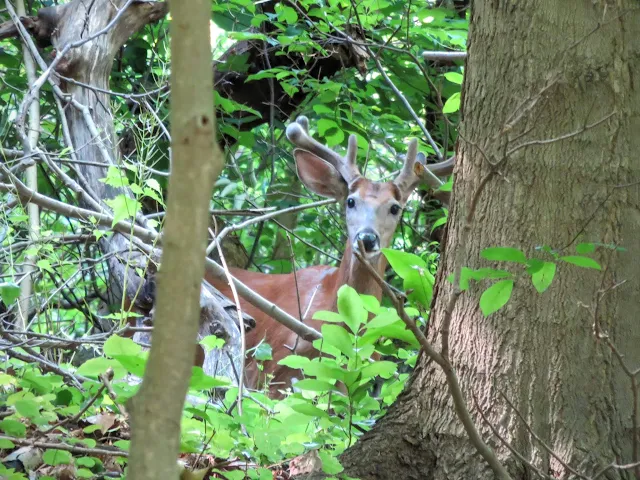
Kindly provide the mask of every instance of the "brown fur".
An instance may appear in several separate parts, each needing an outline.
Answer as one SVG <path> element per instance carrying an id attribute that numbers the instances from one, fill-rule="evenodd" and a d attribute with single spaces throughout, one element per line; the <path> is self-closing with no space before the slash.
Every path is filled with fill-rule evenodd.
<path id="1" fill-rule="evenodd" d="M 337 311 L 337 292 L 342 285 L 347 284 L 360 293 L 372 295 L 381 300 L 381 289 L 353 254 L 351 245 L 348 240 L 342 262 L 338 268 L 327 266 L 314 266 L 296 271 L 300 303 L 298 306 L 298 298 L 293 274 L 266 274 L 239 269 L 231 268 L 232 275 L 265 298 L 277 305 L 295 318 L 299 318 L 299 312 L 304 313 L 308 310 L 304 323 L 320 331 L 323 322 L 311 319 L 316 311 L 324 310 Z M 273 375 L 269 396 L 279 397 L 277 390 L 290 386 L 292 377 L 302 378 L 299 371 L 277 364 L 281 359 L 293 353 L 291 349 L 296 343 L 297 335 L 241 298 L 241 307 L 256 319 L 256 327 L 247 334 L 247 349 L 255 348 L 263 339 L 272 347 L 273 359 L 264 363 L 264 369 L 261 373 L 252 357 L 248 357 L 246 365 L 246 385 L 250 388 L 258 388 L 263 386 L 267 375 Z M 351 187 L 360 190 L 360 197 L 370 202 L 383 204 L 392 198 L 396 200 L 397 187 L 391 183 L 381 183 L 360 179 Z M 309 342 L 299 338 L 295 353 L 310 358 L 316 357 L 318 353 Z M 211 278 L 206 279 L 230 299 L 232 294 L 227 284 Z M 381 253 L 377 260 L 376 270 L 382 274 L 386 266 L 386 260 Z M 313 296 L 313 303 L 308 306 Z"/>

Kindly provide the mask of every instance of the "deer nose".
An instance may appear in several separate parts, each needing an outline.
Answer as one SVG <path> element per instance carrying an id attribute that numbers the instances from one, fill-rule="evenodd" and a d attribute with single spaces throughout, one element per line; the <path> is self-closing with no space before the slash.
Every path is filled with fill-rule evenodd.
<path id="1" fill-rule="evenodd" d="M 377 234 L 371 231 L 359 232 L 356 238 L 357 241 L 362 241 L 366 253 L 370 253 L 379 250 L 379 238 Z"/>

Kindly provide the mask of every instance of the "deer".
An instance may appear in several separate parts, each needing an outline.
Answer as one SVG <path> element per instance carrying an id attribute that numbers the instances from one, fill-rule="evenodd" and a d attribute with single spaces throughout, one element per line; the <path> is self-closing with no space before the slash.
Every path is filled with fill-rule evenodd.
<path id="1" fill-rule="evenodd" d="M 411 194 L 420 181 L 413 169 L 418 157 L 417 140 L 410 140 L 402 169 L 394 181 L 380 182 L 366 179 L 360 172 L 356 162 L 357 140 L 355 135 L 349 136 L 346 156 L 341 156 L 309 135 L 309 123 L 307 117 L 301 116 L 286 127 L 286 136 L 295 147 L 293 152 L 298 178 L 310 191 L 320 196 L 343 202 L 348 237 L 339 266 L 321 265 L 307 267 L 288 274 L 268 274 L 235 268 L 230 269 L 231 274 L 246 285 L 296 318 L 303 312 L 302 322 L 320 332 L 322 321 L 313 319 L 314 313 L 322 310 L 337 311 L 337 297 L 339 288 L 346 284 L 355 289 L 358 293 L 371 295 L 381 301 L 382 291 L 365 266 L 360 263 L 353 252 L 358 251 L 381 276 L 388 264 L 381 250 L 390 246 L 404 208 Z M 265 378 L 272 377 L 269 392 L 270 398 L 282 398 L 282 392 L 301 376 L 301 372 L 277 363 L 295 350 L 295 354 L 313 358 L 320 354 L 310 343 L 241 298 L 241 308 L 255 319 L 256 325 L 246 336 L 247 349 L 253 348 L 265 340 L 272 348 L 272 360 L 264 362 L 262 372 L 253 358 L 247 358 L 245 366 L 245 383 L 248 388 L 264 387 Z M 453 171 L 454 158 L 437 163 L 424 166 L 436 176 L 447 176 Z M 230 299 L 231 288 L 222 281 L 208 276 L 207 281 Z M 364 251 L 359 250 L 361 244 Z"/>

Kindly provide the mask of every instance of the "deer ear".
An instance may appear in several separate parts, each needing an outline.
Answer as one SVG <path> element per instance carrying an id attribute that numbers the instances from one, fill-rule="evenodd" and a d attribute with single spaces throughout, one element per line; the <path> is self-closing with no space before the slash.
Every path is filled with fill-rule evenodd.
<path id="1" fill-rule="evenodd" d="M 301 149 L 295 149 L 293 153 L 296 164 L 298 176 L 303 183 L 312 191 L 320 196 L 342 200 L 347 196 L 348 190 L 347 183 L 337 169 L 329 163 L 312 153 Z"/>

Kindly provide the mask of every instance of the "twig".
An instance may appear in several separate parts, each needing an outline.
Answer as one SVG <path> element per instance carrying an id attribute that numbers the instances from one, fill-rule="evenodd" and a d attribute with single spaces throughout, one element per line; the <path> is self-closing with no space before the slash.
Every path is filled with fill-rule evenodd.
<path id="1" fill-rule="evenodd" d="M 500 433 L 497 429 L 489 420 L 481 408 L 474 393 L 471 394 L 477 411 L 487 426 L 491 429 L 493 433 L 520 461 L 531 469 L 541 477 L 550 480 L 554 480 L 554 478 L 547 474 L 545 474 L 522 456 Z"/>
<path id="2" fill-rule="evenodd" d="M 101 396 L 105 389 L 105 385 L 102 385 L 98 390 L 89 400 L 81 410 L 74 416 L 65 418 L 43 432 L 44 435 L 48 434 L 52 432 L 59 427 L 67 423 L 72 423 L 78 421 L 82 416 L 97 400 Z M 113 371 L 110 366 L 106 373 L 109 376 L 113 377 Z"/>
<path id="3" fill-rule="evenodd" d="M 66 451 L 73 453 L 93 455 L 102 455 L 122 457 L 128 457 L 129 453 L 123 450 L 118 449 L 114 447 L 110 448 L 92 448 L 69 445 L 63 443 L 43 442 L 12 437 L 4 435 L 0 435 L 0 440 L 6 440 L 10 441 L 16 445 L 23 446 L 28 446 L 45 449 L 52 449 Z"/>
<path id="4" fill-rule="evenodd" d="M 499 394 L 520 419 L 523 423 L 527 430 L 538 443 L 554 458 L 569 472 L 579 478 L 588 480 L 588 477 L 580 473 L 569 465 L 554 452 L 552 448 L 547 445 L 534 431 L 521 413 L 507 397 L 504 392 L 498 389 Z"/>
<path id="5" fill-rule="evenodd" d="M 424 60 L 437 61 L 445 61 L 464 60 L 467 56 L 467 52 L 447 51 L 426 51 L 422 53 Z"/>
<path id="6" fill-rule="evenodd" d="M 86 381 L 92 381 L 87 378 L 79 375 L 74 375 L 64 370 L 55 364 L 42 357 L 28 347 L 22 344 L 23 342 L 18 338 L 5 330 L 0 322 L 0 336 L 5 338 L 16 346 L 20 345 L 26 351 L 22 352 L 18 352 L 9 347 L 5 350 L 9 356 L 19 359 L 28 363 L 39 363 L 49 370 L 59 374 L 69 381 L 80 390 L 85 391 L 79 380 Z"/>
<path id="7" fill-rule="evenodd" d="M 445 160 L 441 151 L 422 121 L 406 98 L 389 77 L 387 74 L 378 58 L 368 46 L 365 46 L 366 51 L 373 59 L 379 72 L 385 81 L 393 91 L 394 93 L 405 107 L 420 128 L 435 152 L 437 157 L 441 161 Z M 354 9 L 355 15 L 359 25 L 364 30 L 357 10 L 357 6 L 353 0 L 350 1 Z M 350 42 L 354 40 L 348 35 L 332 25 L 334 29 L 344 36 Z"/>
<path id="8" fill-rule="evenodd" d="M 103 385 L 107 391 L 107 394 L 123 415 L 128 416 L 126 408 L 121 404 L 117 402 L 117 396 L 111 384 L 111 382 L 113 375 L 109 375 L 107 370 L 107 374 L 103 374 L 99 377 Z"/>
<path id="9" fill-rule="evenodd" d="M 241 335 L 241 353 L 240 372 L 238 380 L 238 393 L 237 398 L 239 415 L 242 416 L 242 404 L 245 370 L 246 342 L 246 332 L 242 314 L 242 308 L 237 291 L 233 282 L 233 278 L 226 263 L 225 257 L 220 244 L 216 242 L 217 249 L 221 263 L 235 303 L 238 317 L 238 323 Z M 217 222 L 213 216 L 214 226 L 217 231 Z M 241 426 L 243 430 L 245 429 L 244 425 L 241 422 Z M 210 230 L 209 228 L 210 233 L 215 234 Z"/>
<path id="10" fill-rule="evenodd" d="M 593 325 L 595 337 L 599 340 L 604 340 L 607 345 L 618 361 L 623 371 L 629 378 L 631 386 L 633 406 L 632 411 L 632 426 L 631 430 L 632 434 L 632 455 L 635 465 L 635 476 L 640 479 L 640 466 L 639 457 L 640 453 L 639 430 L 640 415 L 639 408 L 639 393 L 637 377 L 640 372 L 640 368 L 633 370 L 626 363 L 623 356 L 611 339 L 607 332 L 603 332 L 598 315 L 600 303 L 603 297 L 627 281 L 624 281 L 614 284 L 607 288 L 601 287 L 597 293 L 593 313 L 594 321 Z M 603 283 L 605 277 L 603 274 Z"/>
<path id="11" fill-rule="evenodd" d="M 335 199 L 326 199 L 308 204 L 298 205 L 251 218 L 243 222 L 227 226 L 220 232 L 208 246 L 206 250 L 206 254 L 209 255 L 217 245 L 221 245 L 223 239 L 230 233 L 244 228 L 255 223 L 261 222 L 281 215 L 318 207 L 337 202 Z"/>
<path id="12" fill-rule="evenodd" d="M 112 225 L 113 219 L 112 215 L 102 214 L 94 211 L 72 206 L 32 191 L 16 178 L 12 177 L 13 185 L 0 183 L 0 190 L 15 193 L 25 203 L 34 202 L 47 209 L 52 210 L 70 217 L 88 220 L 93 217 L 97 223 L 111 229 L 126 235 L 130 235 L 150 244 L 157 242 L 162 243 L 162 235 L 124 220 Z M 323 337 L 318 331 L 302 323 L 273 303 L 266 299 L 238 280 L 232 277 L 235 286 L 240 296 L 260 310 L 299 335 L 310 342 Z M 221 281 L 226 281 L 226 274 L 224 268 L 214 261 L 206 258 L 205 269 L 213 276 Z M 137 246 L 147 253 L 153 253 L 154 247 L 145 243 L 141 243 Z M 0 163 L 0 170 L 4 169 Z"/>
<path id="13" fill-rule="evenodd" d="M 621 470 L 625 470 L 636 469 L 640 466 L 640 462 L 636 462 L 628 464 L 620 464 L 612 463 L 606 466 L 595 475 L 591 480 L 596 480 L 603 475 L 610 469 Z"/>
<path id="14" fill-rule="evenodd" d="M 423 333 L 405 311 L 403 301 L 387 286 L 385 281 L 379 274 L 358 251 L 354 249 L 354 253 L 358 259 L 362 263 L 392 302 L 398 314 L 408 328 L 416 337 L 425 353 L 442 368 L 446 378 L 457 415 L 463 425 L 471 443 L 490 466 L 499 480 L 511 480 L 511 477 L 494 452 L 482 439 L 468 409 L 456 374 L 448 359 L 436 351 Z M 360 241 L 359 249 L 365 251 Z"/>
<path id="15" fill-rule="evenodd" d="M 601 124 L 616 114 L 618 112 L 614 111 L 591 124 L 585 125 L 578 130 L 549 139 L 535 140 L 524 142 L 511 149 L 506 152 L 506 157 L 510 156 L 521 149 L 531 146 L 538 145 L 546 145 L 567 139 L 578 135 Z"/>
<path id="16" fill-rule="evenodd" d="M 297 275 L 293 245 L 290 237 L 287 233 L 287 238 L 289 246 L 290 252 L 290 258 L 296 293 L 297 304 L 298 310 L 299 320 L 304 323 L 305 316 L 303 316 L 301 307 L 300 298 L 300 294 Z M 289 348 L 292 353 L 295 353 L 299 342 L 299 336 L 296 336 L 296 339 L 292 348 L 285 345 L 285 347 Z M 315 295 L 315 290 L 311 300 L 312 302 Z M 317 286 L 316 289 L 317 292 Z"/>

